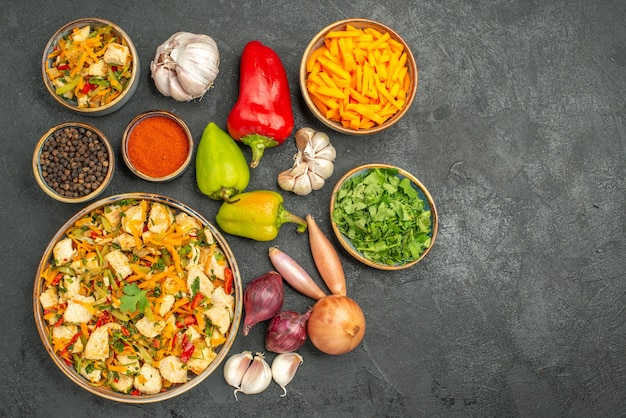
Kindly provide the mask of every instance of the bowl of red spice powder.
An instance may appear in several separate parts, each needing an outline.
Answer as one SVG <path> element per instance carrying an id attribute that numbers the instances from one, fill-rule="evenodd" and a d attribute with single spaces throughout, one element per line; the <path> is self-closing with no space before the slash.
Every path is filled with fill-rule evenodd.
<path id="1" fill-rule="evenodd" d="M 191 161 L 193 152 L 193 138 L 186 124 L 182 119 L 170 112 L 161 110 L 152 110 L 138 115 L 129 123 L 122 137 L 122 156 L 127 166 L 134 174 L 143 179 L 155 182 L 163 182 L 170 181 L 181 175 L 188 167 Z"/>

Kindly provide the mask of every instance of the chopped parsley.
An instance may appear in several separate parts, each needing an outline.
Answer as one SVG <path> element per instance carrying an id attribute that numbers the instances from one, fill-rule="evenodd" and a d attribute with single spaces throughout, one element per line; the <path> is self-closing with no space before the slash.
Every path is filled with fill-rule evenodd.
<path id="1" fill-rule="evenodd" d="M 347 180 L 338 191 L 331 219 L 337 224 L 339 231 L 349 239 L 357 251 L 370 261 L 386 265 L 402 265 L 417 259 L 430 245 L 432 233 L 431 220 L 431 212 L 408 178 L 398 176 L 398 170 L 390 168 L 374 168 Z"/>
<path id="2" fill-rule="evenodd" d="M 166 263 L 164 259 L 163 258 L 159 258 L 156 262 L 154 262 L 151 266 L 152 271 L 163 271 L 166 267 Z"/>
<path id="3" fill-rule="evenodd" d="M 196 295 L 200 290 L 200 281 L 199 277 L 195 277 L 191 285 L 192 297 Z"/>
<path id="4" fill-rule="evenodd" d="M 124 284 L 123 291 L 124 295 L 120 298 L 121 304 L 119 309 L 123 312 L 130 314 L 137 311 L 144 313 L 149 306 L 149 302 L 147 296 L 146 291 L 142 290 L 134 283 L 130 284 Z"/>

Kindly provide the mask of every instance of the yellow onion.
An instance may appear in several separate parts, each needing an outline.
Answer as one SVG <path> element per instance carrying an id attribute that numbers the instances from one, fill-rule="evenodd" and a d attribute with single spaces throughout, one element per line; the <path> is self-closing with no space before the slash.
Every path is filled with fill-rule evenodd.
<path id="1" fill-rule="evenodd" d="M 317 301 L 313 307 L 311 314 L 307 322 L 307 329 L 310 340 L 316 348 L 327 354 L 334 355 L 344 354 L 353 350 L 363 339 L 366 327 L 365 317 L 359 305 L 351 298 L 341 295 L 329 295 Z"/>

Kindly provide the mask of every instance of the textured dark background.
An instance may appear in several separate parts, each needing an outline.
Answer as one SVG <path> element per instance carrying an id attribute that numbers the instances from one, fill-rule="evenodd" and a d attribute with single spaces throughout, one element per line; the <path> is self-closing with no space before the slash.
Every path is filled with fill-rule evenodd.
<path id="1" fill-rule="evenodd" d="M 2 238 L 0 242 L 0 416 L 42 416 L 190 417 L 214 416 L 465 417 L 626 417 L 626 204 L 625 162 L 626 152 L 626 3 L 622 0 L 579 0 L 353 1 L 176 1 L 131 2 L 117 0 L 96 2 L 70 1 L 5 1 L 0 19 L 2 63 L 1 94 L 0 210 Z M 81 207 L 55 202 L 38 189 L 31 172 L 31 155 L 38 138 L 52 125 L 69 120 L 90 121 L 110 136 L 117 156 L 116 173 L 105 195 L 135 191 L 156 192 L 181 200 L 213 220 L 219 204 L 202 196 L 196 188 L 194 168 L 170 184 L 152 184 L 131 176 L 119 154 L 120 137 L 127 123 L 138 113 L 154 108 L 170 110 L 185 119 L 197 140 L 209 120 L 223 127 L 237 94 L 239 56 L 245 44 L 256 37 L 281 55 L 290 78 L 296 125 L 323 129 L 306 109 L 299 93 L 297 73 L 301 56 L 310 38 L 325 25 L 346 17 L 367 17 L 387 23 L 408 40 L 420 67 L 419 90 L 413 106 L 403 120 L 387 132 L 366 139 L 330 134 L 338 153 L 335 173 L 325 188 L 304 198 L 285 193 L 286 207 L 298 214 L 312 213 L 329 235 L 328 203 L 332 185 L 347 170 L 362 163 L 379 162 L 397 164 L 416 175 L 430 189 L 439 210 L 440 228 L 435 248 L 422 263 L 404 272 L 383 272 L 363 267 L 341 251 L 350 295 L 361 304 L 369 324 L 362 344 L 350 354 L 334 357 L 321 354 L 308 342 L 300 351 L 305 360 L 284 399 L 276 384 L 260 395 L 235 398 L 219 372 L 180 398 L 144 406 L 130 406 L 103 400 L 80 389 L 57 370 L 40 343 L 33 320 L 31 294 L 37 263 L 54 232 Z M 43 48 L 54 31 L 69 20 L 91 16 L 106 18 L 122 26 L 133 39 L 141 56 L 141 83 L 132 100 L 117 113 L 97 119 L 82 118 L 56 105 L 44 88 L 39 69 Z M 209 34 L 218 40 L 222 61 L 215 87 L 201 101 L 178 103 L 157 93 L 148 69 L 157 45 L 179 30 Z M 290 167 L 295 147 L 291 141 L 268 152 L 253 174 L 249 189 L 276 188 L 276 174 Z M 246 282 L 270 269 L 266 244 L 228 237 Z M 308 271 L 315 272 L 306 240 L 287 225 L 272 244 L 286 248 Z M 232 350 L 263 350 L 263 325 L 246 337 L 239 335 Z M 312 302 L 287 288 L 285 307 L 302 311 Z"/>

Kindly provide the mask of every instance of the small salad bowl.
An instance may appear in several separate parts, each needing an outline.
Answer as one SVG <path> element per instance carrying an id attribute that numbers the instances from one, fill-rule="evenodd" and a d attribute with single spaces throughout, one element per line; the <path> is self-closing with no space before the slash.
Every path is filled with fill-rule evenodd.
<path id="1" fill-rule="evenodd" d="M 414 266 L 428 254 L 434 245 L 438 228 L 438 218 L 434 200 L 424 185 L 414 176 L 402 168 L 386 164 L 366 164 L 354 168 L 345 173 L 335 185 L 331 195 L 330 214 L 332 228 L 339 243 L 349 254 L 359 261 L 371 267 L 382 270 L 401 270 Z M 409 222 L 395 217 L 397 207 L 403 205 L 414 215 Z M 380 215 L 388 208 L 390 215 L 377 222 L 371 214 L 376 211 Z M 364 196 L 385 196 L 381 201 L 365 201 Z M 378 234 L 382 222 L 387 230 L 384 234 Z M 413 249 L 408 252 L 388 249 L 393 248 Z M 405 236 L 417 237 L 410 241 L 404 241 Z M 353 222 L 359 225 L 358 229 L 350 227 Z M 395 201 L 396 207 L 391 207 Z M 362 202 L 365 207 L 359 207 Z"/>
<path id="2" fill-rule="evenodd" d="M 116 111 L 129 101 L 138 86 L 140 73 L 139 56 L 131 39 L 118 25 L 100 18 L 83 18 L 66 23 L 52 35 L 44 49 L 41 64 L 42 77 L 46 88 L 54 100 L 66 108 L 86 116 L 104 116 Z M 82 44 L 92 52 L 103 53 L 98 60 L 92 59 L 90 54 L 83 54 L 87 59 L 80 58 L 63 49 L 73 41 L 79 48 Z"/>

